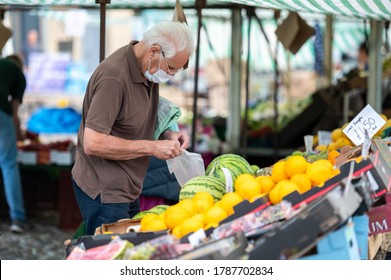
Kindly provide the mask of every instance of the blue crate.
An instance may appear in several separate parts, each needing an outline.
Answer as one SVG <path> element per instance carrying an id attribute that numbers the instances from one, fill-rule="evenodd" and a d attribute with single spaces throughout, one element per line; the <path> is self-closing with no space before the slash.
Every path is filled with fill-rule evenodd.
<path id="1" fill-rule="evenodd" d="M 368 260 L 368 246 L 369 224 L 369 217 L 365 214 L 363 215 L 359 215 L 355 216 L 354 215 L 352 219 L 354 224 L 354 228 L 360 253 L 360 258 L 363 260 Z"/>
<path id="2" fill-rule="evenodd" d="M 360 249 L 359 249 L 353 223 L 351 218 L 348 223 L 343 227 L 329 234 L 319 241 L 316 246 L 317 250 L 317 254 L 305 256 L 299 259 L 304 260 L 360 260 Z"/>

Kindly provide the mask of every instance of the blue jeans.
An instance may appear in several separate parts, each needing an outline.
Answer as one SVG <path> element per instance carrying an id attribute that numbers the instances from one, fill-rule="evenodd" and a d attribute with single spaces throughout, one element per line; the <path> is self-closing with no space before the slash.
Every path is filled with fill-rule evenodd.
<path id="1" fill-rule="evenodd" d="M 19 167 L 17 161 L 17 143 L 13 118 L 0 110 L 0 166 L 2 173 L 6 199 L 10 210 L 10 216 L 13 221 L 19 221 L 24 222 L 26 218 L 21 182 Z"/>
<path id="2" fill-rule="evenodd" d="M 86 230 L 86 235 L 94 235 L 96 228 L 100 227 L 103 224 L 112 223 L 116 222 L 121 219 L 131 218 L 136 214 L 140 212 L 140 207 L 138 199 L 131 203 L 102 203 L 100 199 L 100 194 L 97 198 L 93 199 L 86 194 L 77 184 L 72 178 L 73 186 L 76 200 L 83 219 L 85 224 Z"/>

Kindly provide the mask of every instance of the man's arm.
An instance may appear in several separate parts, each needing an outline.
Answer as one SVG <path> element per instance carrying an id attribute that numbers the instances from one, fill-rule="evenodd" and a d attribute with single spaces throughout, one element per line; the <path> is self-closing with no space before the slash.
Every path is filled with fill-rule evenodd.
<path id="1" fill-rule="evenodd" d="M 179 141 L 175 140 L 161 140 L 157 141 L 143 140 L 128 140 L 98 132 L 90 128 L 86 127 L 84 131 L 83 147 L 86 154 L 113 160 L 127 160 L 145 156 L 154 156 L 160 159 L 166 159 L 173 158 L 181 154 L 182 152 Z"/>
<path id="2" fill-rule="evenodd" d="M 18 114 L 18 111 L 20 103 L 19 100 L 15 99 L 12 99 L 11 103 L 12 105 L 13 119 L 15 128 L 16 136 L 17 140 L 24 140 L 25 138 L 25 134 L 22 130 L 21 128 L 20 121 Z"/>

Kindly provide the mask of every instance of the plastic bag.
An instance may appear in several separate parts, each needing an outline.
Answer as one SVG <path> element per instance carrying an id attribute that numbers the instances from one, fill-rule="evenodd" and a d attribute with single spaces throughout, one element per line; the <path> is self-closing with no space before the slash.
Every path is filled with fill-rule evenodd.
<path id="1" fill-rule="evenodd" d="M 180 156 L 170 159 L 166 161 L 168 166 L 169 172 L 174 174 L 177 180 L 181 187 L 192 178 L 197 176 L 201 176 L 205 175 L 205 168 L 203 159 L 200 154 L 195 153 L 191 153 L 185 150 Z"/>

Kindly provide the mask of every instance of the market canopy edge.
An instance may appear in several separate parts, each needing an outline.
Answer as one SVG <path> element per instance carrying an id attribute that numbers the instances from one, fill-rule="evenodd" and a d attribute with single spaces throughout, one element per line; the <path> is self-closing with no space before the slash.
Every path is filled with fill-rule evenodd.
<path id="1" fill-rule="evenodd" d="M 301 12 L 307 12 L 317 14 L 326 14 L 387 21 L 391 20 L 391 0 L 207 0 L 207 6 L 228 6 L 233 4 L 237 4 L 263 8 Z M 17 6 L 57 7 L 83 7 L 87 8 L 100 7 L 94 0 L 1 0 L 0 5 Z M 111 0 L 111 4 L 107 4 L 107 8 L 126 8 L 130 9 L 153 8 L 174 8 L 176 0 Z M 182 7 L 195 7 L 196 0 L 181 0 Z"/>

